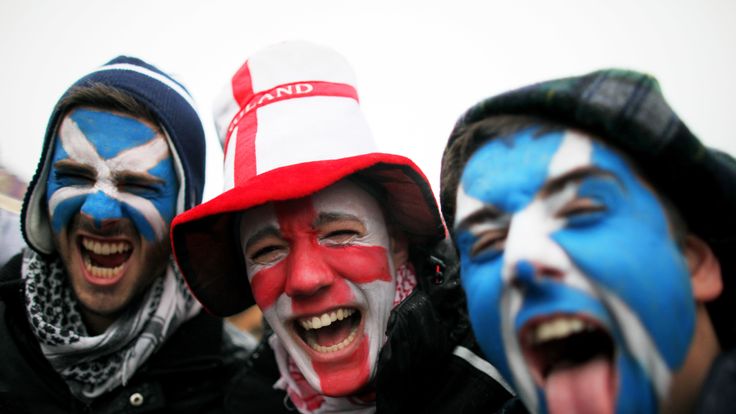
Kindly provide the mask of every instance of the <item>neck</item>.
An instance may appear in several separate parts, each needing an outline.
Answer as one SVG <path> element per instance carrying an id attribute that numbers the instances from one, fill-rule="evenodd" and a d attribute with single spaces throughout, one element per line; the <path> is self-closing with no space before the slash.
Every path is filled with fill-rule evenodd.
<path id="1" fill-rule="evenodd" d="M 82 319 L 89 335 L 94 336 L 104 333 L 109 327 L 117 319 L 118 315 L 103 315 L 95 313 L 82 308 L 81 313 Z"/>
<path id="2" fill-rule="evenodd" d="M 719 343 L 713 327 L 704 305 L 699 303 L 696 312 L 696 325 L 692 343 L 684 364 L 673 376 L 669 396 L 663 404 L 661 413 L 692 413 L 703 383 L 712 363 L 721 351 Z"/>

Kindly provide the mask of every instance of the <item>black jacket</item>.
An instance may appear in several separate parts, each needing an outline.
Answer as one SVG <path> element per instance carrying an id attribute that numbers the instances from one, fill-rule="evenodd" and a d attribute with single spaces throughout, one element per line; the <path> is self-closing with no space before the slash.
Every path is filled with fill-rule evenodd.
<path id="1" fill-rule="evenodd" d="M 418 287 L 392 311 L 387 330 L 387 342 L 381 350 L 374 382 L 377 413 L 517 413 L 526 412 L 522 404 L 492 377 L 458 354 L 478 353 L 464 310 L 464 297 L 459 285 L 456 260 L 449 245 L 443 245 L 431 252 L 414 252 L 413 259 L 417 272 Z M 280 376 L 273 352 L 265 338 L 250 356 L 244 368 L 233 381 L 234 392 L 227 396 L 226 403 L 231 412 L 252 413 L 296 413 L 295 408 L 284 392 L 272 388 Z"/>
<path id="2" fill-rule="evenodd" d="M 182 413 L 222 412 L 225 389 L 230 377 L 242 363 L 231 355 L 223 353 L 222 323 L 220 319 L 201 313 L 181 326 L 168 340 L 135 374 L 126 385 L 100 396 L 88 404 L 74 397 L 61 377 L 45 358 L 25 316 L 23 285 L 20 277 L 21 255 L 16 255 L 0 271 L 0 413 Z"/>

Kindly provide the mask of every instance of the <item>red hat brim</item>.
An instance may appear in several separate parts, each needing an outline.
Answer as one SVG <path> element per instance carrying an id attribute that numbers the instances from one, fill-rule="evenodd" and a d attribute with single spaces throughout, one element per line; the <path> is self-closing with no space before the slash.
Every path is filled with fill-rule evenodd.
<path id="1" fill-rule="evenodd" d="M 358 156 L 332 160 L 316 161 L 281 167 L 256 176 L 209 201 L 179 215 L 172 221 L 171 236 L 174 255 L 193 294 L 211 314 L 228 317 L 254 304 L 241 251 L 239 236 L 239 212 L 270 202 L 305 197 L 321 190 L 353 174 L 357 173 L 384 188 L 386 195 L 386 208 L 408 236 L 411 243 L 433 243 L 445 238 L 446 232 L 434 196 L 426 178 L 418 167 L 409 159 L 401 156 L 381 153 L 371 153 Z"/>

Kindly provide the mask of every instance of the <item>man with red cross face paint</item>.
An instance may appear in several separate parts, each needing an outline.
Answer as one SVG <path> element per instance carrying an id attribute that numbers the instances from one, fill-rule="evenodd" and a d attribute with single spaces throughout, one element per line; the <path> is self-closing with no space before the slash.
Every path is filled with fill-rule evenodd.
<path id="1" fill-rule="evenodd" d="M 175 214 L 200 203 L 204 180 L 204 133 L 192 99 L 184 87 L 166 74 L 139 59 L 121 56 L 81 78 L 63 95 L 52 112 L 37 173 L 29 187 L 22 209 L 23 233 L 29 247 L 9 261 L 0 274 L 0 351 L 4 362 L 0 368 L 0 412 L 105 412 L 135 411 L 199 413 L 222 409 L 225 385 L 237 361 L 227 353 L 222 321 L 205 313 L 191 295 L 170 254 L 169 225 Z"/>
<path id="2" fill-rule="evenodd" d="M 443 156 L 441 202 L 459 253 L 471 324 L 485 357 L 511 382 L 530 411 L 537 413 L 649 413 L 732 412 L 736 406 L 734 296 L 734 235 L 736 231 L 736 161 L 726 154 L 704 147 L 667 104 L 656 80 L 649 75 L 625 70 L 603 70 L 584 75 L 539 83 L 484 100 L 467 111 L 456 124 Z"/>
<path id="3" fill-rule="evenodd" d="M 226 317 L 254 304 L 261 309 L 270 330 L 240 377 L 242 410 L 250 412 L 281 412 L 293 406 L 301 413 L 352 412 L 485 412 L 497 410 L 511 398 L 493 367 L 475 355 L 475 344 L 469 336 L 453 258 L 440 254 L 445 232 L 431 189 L 421 171 L 405 157 L 377 152 L 358 103 L 353 73 L 343 58 L 332 50 L 305 42 L 288 42 L 269 47 L 252 56 L 234 75 L 214 113 L 225 148 L 225 191 L 220 196 L 176 217 L 171 230 L 175 255 L 194 294 L 210 312 Z"/>

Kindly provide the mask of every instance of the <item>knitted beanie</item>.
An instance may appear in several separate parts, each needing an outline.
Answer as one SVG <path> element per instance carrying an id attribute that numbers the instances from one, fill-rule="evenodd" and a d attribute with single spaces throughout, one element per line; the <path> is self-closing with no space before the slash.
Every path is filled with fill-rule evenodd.
<path id="1" fill-rule="evenodd" d="M 63 107 L 61 103 L 70 92 L 79 87 L 101 84 L 117 89 L 127 94 L 145 106 L 152 112 L 168 138 L 178 175 L 181 178 L 177 208 L 179 212 L 192 207 L 201 202 L 204 180 L 205 154 L 205 142 L 202 124 L 192 99 L 185 87 L 171 77 L 150 64 L 133 57 L 119 56 L 81 78 L 77 81 L 65 92 L 57 103 L 51 115 L 47 127 L 41 157 L 35 174 L 26 193 L 21 213 L 21 224 L 24 237 L 30 247 L 42 254 L 53 253 L 52 232 L 46 207 L 46 183 L 50 167 L 58 125 L 70 108 Z"/>

